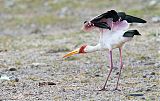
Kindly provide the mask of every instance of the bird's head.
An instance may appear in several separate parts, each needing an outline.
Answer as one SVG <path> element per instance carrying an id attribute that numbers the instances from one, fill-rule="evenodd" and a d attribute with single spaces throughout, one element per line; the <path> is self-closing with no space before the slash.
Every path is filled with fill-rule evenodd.
<path id="1" fill-rule="evenodd" d="M 85 21 L 83 27 L 82 25 L 82 30 L 86 32 L 90 32 L 91 31 L 95 28 L 94 24 L 89 21 Z"/>
<path id="2" fill-rule="evenodd" d="M 69 57 L 75 54 L 86 53 L 86 51 L 85 50 L 87 45 L 82 45 L 81 47 L 74 50 L 63 56 L 63 58 Z"/>

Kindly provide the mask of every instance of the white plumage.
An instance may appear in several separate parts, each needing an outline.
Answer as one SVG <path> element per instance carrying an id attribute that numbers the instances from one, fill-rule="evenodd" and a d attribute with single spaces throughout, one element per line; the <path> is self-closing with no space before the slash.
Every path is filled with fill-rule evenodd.
<path id="1" fill-rule="evenodd" d="M 114 23 L 114 21 L 111 29 L 112 30 L 104 29 L 100 29 L 100 34 L 99 43 L 95 46 L 91 46 L 87 45 L 85 49 L 85 52 L 92 52 L 100 50 L 111 50 L 113 49 L 122 47 L 124 43 L 131 40 L 133 38 L 131 37 L 123 37 L 124 33 L 126 32 L 129 27 L 129 22 L 128 24 L 126 20 L 124 20 L 120 22 L 119 21 Z"/>

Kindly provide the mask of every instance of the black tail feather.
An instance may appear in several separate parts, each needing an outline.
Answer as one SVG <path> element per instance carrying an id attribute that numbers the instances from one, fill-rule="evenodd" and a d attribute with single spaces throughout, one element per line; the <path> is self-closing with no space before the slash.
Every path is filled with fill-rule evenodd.
<path id="1" fill-rule="evenodd" d="M 142 35 L 136 30 L 129 30 L 123 34 L 123 37 L 133 37 L 135 35 Z"/>

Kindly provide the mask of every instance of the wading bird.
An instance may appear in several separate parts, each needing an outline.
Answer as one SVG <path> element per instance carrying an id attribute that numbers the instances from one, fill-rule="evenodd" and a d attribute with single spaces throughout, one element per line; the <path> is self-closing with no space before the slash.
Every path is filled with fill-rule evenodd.
<path id="1" fill-rule="evenodd" d="M 122 58 L 122 47 L 124 43 L 130 41 L 134 36 L 135 35 L 140 35 L 140 33 L 136 30 L 127 30 L 129 27 L 129 23 L 146 23 L 146 21 L 140 18 L 125 14 L 124 12 L 116 12 L 115 10 L 111 10 L 95 17 L 89 21 L 85 21 L 83 26 L 82 29 L 87 32 L 89 32 L 96 28 L 98 28 L 98 29 L 100 33 L 100 37 L 99 42 L 96 46 L 84 45 L 77 49 L 76 49 L 69 53 L 64 56 L 64 58 L 68 57 L 75 54 L 86 53 L 88 53 L 98 51 L 102 51 L 109 50 L 110 66 L 110 70 L 104 85 L 102 89 L 98 90 L 101 91 L 105 91 L 106 89 L 107 82 L 109 78 L 113 68 L 112 55 L 112 50 L 116 48 L 119 48 L 120 58 L 120 69 L 116 86 L 115 90 L 119 90 L 118 88 L 121 71 L 123 67 Z"/>

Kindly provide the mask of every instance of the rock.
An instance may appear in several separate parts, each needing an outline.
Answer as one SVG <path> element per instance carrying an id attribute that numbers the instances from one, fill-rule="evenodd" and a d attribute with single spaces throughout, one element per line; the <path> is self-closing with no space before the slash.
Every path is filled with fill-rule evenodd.
<path id="1" fill-rule="evenodd" d="M 38 82 L 40 83 L 37 85 L 42 86 L 46 85 L 46 82 Z"/>
<path id="2" fill-rule="evenodd" d="M 151 21 L 152 19 L 152 22 L 156 22 L 154 23 L 160 22 L 160 16 L 154 16 L 156 17 L 152 17 Z"/>
<path id="3" fill-rule="evenodd" d="M 149 99 L 150 97 L 150 101 L 156 101 L 155 96 L 150 96 Z"/>
<path id="4" fill-rule="evenodd" d="M 143 74 L 143 78 L 146 78 L 148 76 L 144 75 Z"/>
<path id="5" fill-rule="evenodd" d="M 9 71 L 17 71 L 17 69 L 13 67 L 9 68 Z"/>
<path id="6" fill-rule="evenodd" d="M 32 63 L 31 67 L 35 67 L 44 66 L 49 66 L 45 63 Z"/>
<path id="7" fill-rule="evenodd" d="M 140 99 L 144 100 L 147 98 L 143 97 Z"/>
<path id="8" fill-rule="evenodd" d="M 15 82 L 19 82 L 19 79 L 17 78 L 15 78 Z"/>
<path id="9" fill-rule="evenodd" d="M 154 65 L 156 63 L 152 62 L 148 62 L 150 63 L 144 63 L 144 65 Z"/>
<path id="10" fill-rule="evenodd" d="M 151 72 L 153 73 L 150 73 L 150 75 L 155 75 L 155 72 Z"/>
<path id="11" fill-rule="evenodd" d="M 152 74 L 153 75 L 157 74 L 154 72 L 150 72 L 152 73 L 145 74 L 141 77 L 146 78 L 152 78 Z"/>
<path id="12" fill-rule="evenodd" d="M 56 85 L 56 83 L 52 82 L 48 82 L 48 85 Z"/>
<path id="13" fill-rule="evenodd" d="M 116 72 L 116 75 L 119 75 L 119 72 Z"/>
<path id="14" fill-rule="evenodd" d="M 63 88 L 62 91 L 65 92 L 67 91 Z"/>
<path id="15" fill-rule="evenodd" d="M 6 8 L 13 7 L 15 4 L 15 0 L 5 0 L 4 3 L 4 4 Z"/>
<path id="16" fill-rule="evenodd" d="M 152 87 L 156 87 L 156 84 L 155 84 L 153 85 L 152 86 Z"/>
<path id="17" fill-rule="evenodd" d="M 7 52 L 9 50 L 6 49 L 2 49 L 4 50 L 0 50 L 0 52 Z"/>
<path id="18" fill-rule="evenodd" d="M 91 62 L 90 61 L 86 61 L 85 64 L 90 64 Z"/>
<path id="19" fill-rule="evenodd" d="M 158 68 L 160 68 L 160 63 L 155 63 L 154 66 Z"/>
<path id="20" fill-rule="evenodd" d="M 15 90 L 13 91 L 12 92 L 12 93 L 16 93 L 18 91 Z"/>
<path id="21" fill-rule="evenodd" d="M 50 85 L 56 85 L 56 83 L 52 82 L 41 82 L 40 81 L 39 86 Z"/>
<path id="22" fill-rule="evenodd" d="M 100 75 L 99 74 L 95 74 L 95 77 L 100 77 Z"/>
<path id="23" fill-rule="evenodd" d="M 144 91 L 151 91 L 151 88 L 148 88 Z"/>
<path id="24" fill-rule="evenodd" d="M 33 29 L 30 33 L 33 34 L 37 34 L 42 32 L 41 29 L 37 28 Z"/>
<path id="25" fill-rule="evenodd" d="M 0 75 L 0 80 L 10 80 L 10 78 L 6 75 Z"/>
<path id="26" fill-rule="evenodd" d="M 127 96 L 144 96 L 144 94 L 140 94 L 136 93 L 134 94 L 130 94 Z"/>
<path id="27" fill-rule="evenodd" d="M 145 90 L 142 88 L 138 88 L 138 89 L 134 91 L 138 92 L 143 92 Z"/>
<path id="28" fill-rule="evenodd" d="M 149 2 L 149 6 L 155 6 L 157 4 L 157 0 L 152 0 Z"/>

